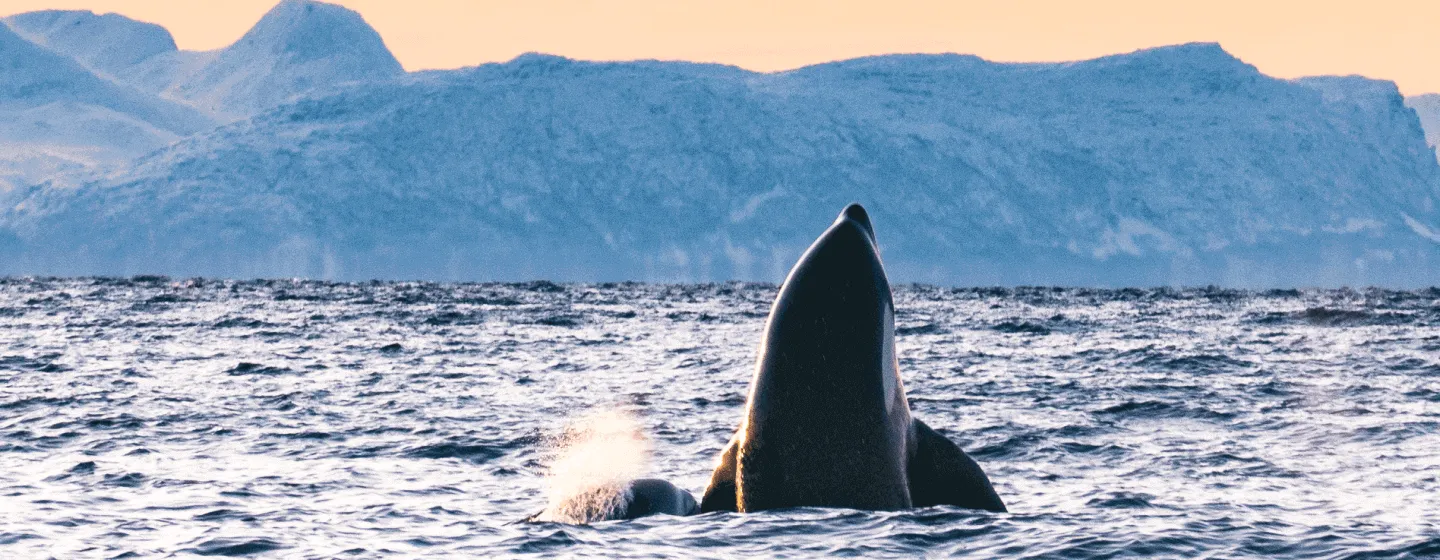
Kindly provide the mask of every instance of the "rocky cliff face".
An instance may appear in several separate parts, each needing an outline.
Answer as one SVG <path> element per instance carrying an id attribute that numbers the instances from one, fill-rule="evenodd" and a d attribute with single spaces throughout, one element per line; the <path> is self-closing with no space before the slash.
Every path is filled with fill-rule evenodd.
<path id="1" fill-rule="evenodd" d="M 1440 148 L 1440 94 L 1427 94 L 1407 98 L 1404 104 L 1416 112 L 1425 131 L 1426 142 L 1434 149 Z M 1437 149 L 1437 158 L 1440 158 L 1440 149 Z"/>

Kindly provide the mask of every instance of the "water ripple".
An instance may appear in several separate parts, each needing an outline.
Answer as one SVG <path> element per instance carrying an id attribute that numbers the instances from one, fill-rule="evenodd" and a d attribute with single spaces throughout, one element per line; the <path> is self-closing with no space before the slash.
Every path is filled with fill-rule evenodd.
<path id="1" fill-rule="evenodd" d="M 915 415 L 962 445 L 983 464 L 1013 512 L 999 515 L 941 507 L 893 513 L 810 509 L 612 522 L 583 527 L 513 523 L 543 507 L 543 464 L 566 421 L 596 406 L 625 409 L 641 419 L 653 440 L 651 472 L 698 493 L 739 419 L 773 285 L 740 283 L 687 285 L 614 284 L 240 281 L 139 278 L 0 278 L 0 556 L 136 558 L 181 555 L 308 558 L 555 556 L 594 557 L 890 557 L 945 556 L 1051 558 L 1175 557 L 1422 558 L 1440 554 L 1440 483 L 1440 290 L 1305 290 L 981 288 L 898 287 L 897 353 Z"/>

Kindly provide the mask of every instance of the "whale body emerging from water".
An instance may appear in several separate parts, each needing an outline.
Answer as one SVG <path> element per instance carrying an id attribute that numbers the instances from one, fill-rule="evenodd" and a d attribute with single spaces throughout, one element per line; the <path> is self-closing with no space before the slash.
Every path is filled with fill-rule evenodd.
<path id="1" fill-rule="evenodd" d="M 943 505 L 1002 512 L 1006 508 L 979 465 L 953 443 L 911 415 L 899 375 L 894 343 L 894 311 L 891 292 L 878 252 L 874 230 L 865 209 L 852 203 L 801 257 L 787 277 L 770 311 L 741 427 L 719 457 L 699 510 L 744 512 L 793 507 L 837 507 L 872 510 L 887 510 Z"/>
<path id="2" fill-rule="evenodd" d="M 667 481 L 647 478 L 634 480 L 619 488 L 593 488 L 590 492 L 569 496 L 564 500 L 526 518 L 525 522 L 557 522 L 571 524 L 585 524 L 602 521 L 624 520 L 663 514 L 677 516 L 688 516 L 699 512 L 698 504 L 690 493 L 673 485 Z"/>
<path id="3" fill-rule="evenodd" d="M 660 513 L 678 515 L 717 511 L 747 512 L 790 507 L 837 507 L 872 510 L 889 510 L 942 505 L 1002 512 L 1007 510 L 979 465 L 951 441 L 911 416 L 895 356 L 893 300 L 869 218 L 862 206 L 851 203 L 799 259 L 782 286 L 769 315 L 741 426 L 720 456 L 698 508 L 689 493 L 666 482 L 648 479 L 632 483 L 624 504 L 575 520 L 580 523 L 610 519 L 627 519 Z"/>

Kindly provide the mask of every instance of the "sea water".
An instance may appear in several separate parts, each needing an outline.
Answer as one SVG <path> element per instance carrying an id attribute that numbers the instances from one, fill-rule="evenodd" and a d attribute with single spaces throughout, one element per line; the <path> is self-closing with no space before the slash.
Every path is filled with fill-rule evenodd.
<path id="1" fill-rule="evenodd" d="M 605 473 L 659 477 L 700 494 L 718 453 L 738 424 L 774 285 L 324 283 L 301 281 L 221 281 L 141 278 L 0 279 L 0 556 L 7 558 L 185 557 L 191 555 L 311 558 L 558 556 L 628 557 L 939 556 L 1050 558 L 1176 557 L 1417 558 L 1440 555 L 1440 291 L 1318 290 L 1256 292 L 1215 289 L 986 289 L 897 286 L 898 358 L 913 414 L 961 445 L 984 468 L 1011 511 L 997 514 L 942 507 L 893 512 L 808 509 L 595 523 L 523 523 L 586 469 L 586 462 L 565 464 L 566 435 L 590 418 L 624 418 L 635 429 L 593 465 Z"/>

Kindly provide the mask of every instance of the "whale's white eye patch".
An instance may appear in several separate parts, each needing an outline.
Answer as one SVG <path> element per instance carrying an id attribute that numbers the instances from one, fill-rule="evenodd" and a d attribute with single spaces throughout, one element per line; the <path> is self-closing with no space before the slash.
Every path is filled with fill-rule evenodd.
<path id="1" fill-rule="evenodd" d="M 893 414 L 898 400 L 898 365 L 894 345 L 894 323 L 893 310 L 890 306 L 886 306 L 882 314 L 882 321 L 884 332 L 882 345 L 881 360 L 885 405 L 887 414 Z"/>

